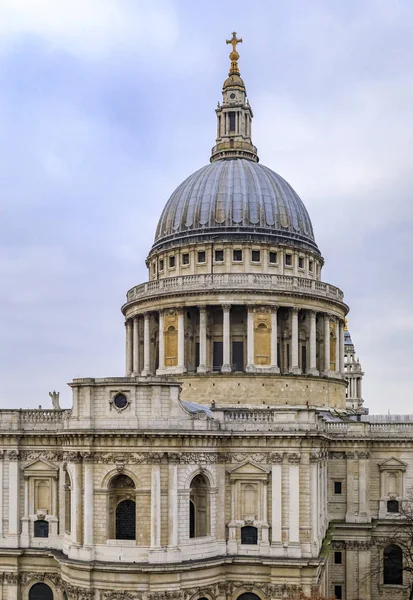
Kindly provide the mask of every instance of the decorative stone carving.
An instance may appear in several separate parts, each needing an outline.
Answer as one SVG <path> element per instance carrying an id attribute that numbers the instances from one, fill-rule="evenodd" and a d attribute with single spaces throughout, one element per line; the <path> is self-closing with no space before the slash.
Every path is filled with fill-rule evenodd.
<path id="1" fill-rule="evenodd" d="M 354 452 L 346 452 L 345 455 L 346 455 L 346 459 L 351 460 L 355 459 L 356 457 L 356 453 Z"/>
<path id="2" fill-rule="evenodd" d="M 84 463 L 93 463 L 95 459 L 95 457 L 94 453 L 90 452 L 82 452 L 81 455 Z"/>
<path id="3" fill-rule="evenodd" d="M 59 399 L 61 393 L 54 391 L 53 392 L 49 392 L 49 395 L 52 401 L 52 406 L 54 410 L 61 410 Z"/>
<path id="4" fill-rule="evenodd" d="M 316 463 L 321 459 L 321 455 L 317 452 L 311 452 L 309 457 L 310 463 Z"/>
<path id="5" fill-rule="evenodd" d="M 283 453 L 276 452 L 272 452 L 268 457 L 268 463 L 271 464 L 279 464 L 283 463 L 283 457 L 284 459 Z"/>
<path id="6" fill-rule="evenodd" d="M 369 459 L 370 457 L 370 452 L 357 452 L 358 458 L 361 459 Z"/>
<path id="7" fill-rule="evenodd" d="M 5 572 L 3 576 L 3 581 L 8 585 L 17 585 L 19 582 L 19 574 L 15 572 L 11 573 L 10 573 Z"/>
<path id="8" fill-rule="evenodd" d="M 106 591 L 100 590 L 100 598 L 107 600 L 142 600 L 142 593 L 138 592 L 122 591 L 109 591 L 111 590 Z"/>
<path id="9" fill-rule="evenodd" d="M 328 455 L 329 459 L 333 460 L 338 459 L 345 459 L 346 457 L 346 453 L 343 451 L 332 451 L 328 453 Z"/>
<path id="10" fill-rule="evenodd" d="M 346 549 L 351 550 L 366 550 L 370 549 L 372 545 L 370 541 L 360 541 L 352 540 L 350 541 L 346 541 Z"/>
<path id="11" fill-rule="evenodd" d="M 7 453 L 8 457 L 10 461 L 15 461 L 19 460 L 20 456 L 20 452 L 17 450 L 8 450 Z"/>
<path id="12" fill-rule="evenodd" d="M 46 451 L 22 450 L 20 453 L 21 460 L 28 461 L 33 461 L 41 459 L 49 461 L 60 460 L 62 459 L 62 453 L 55 451 Z"/>
<path id="13" fill-rule="evenodd" d="M 300 462 L 300 454 L 298 453 L 292 453 L 287 455 L 287 459 L 290 464 L 299 464 Z"/>
<path id="14" fill-rule="evenodd" d="M 333 540 L 331 543 L 331 548 L 335 550 L 345 549 L 346 545 L 347 544 L 343 541 L 337 540 Z"/>
<path id="15" fill-rule="evenodd" d="M 78 452 L 71 451 L 67 452 L 63 452 L 63 460 L 67 462 L 74 463 L 80 463 L 82 459 L 80 453 Z"/>
<path id="16" fill-rule="evenodd" d="M 203 587 L 199 587 L 191 588 L 183 590 L 184 600 L 189 600 L 195 595 L 200 598 L 205 597 L 215 598 L 216 594 L 216 586 L 207 586 Z"/>

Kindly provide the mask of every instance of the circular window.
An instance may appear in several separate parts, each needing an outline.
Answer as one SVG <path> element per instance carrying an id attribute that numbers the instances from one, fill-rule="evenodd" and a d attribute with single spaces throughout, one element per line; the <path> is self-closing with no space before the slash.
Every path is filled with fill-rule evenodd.
<path id="1" fill-rule="evenodd" d="M 234 99 L 236 97 L 235 93 L 231 93 L 230 96 L 231 99 Z"/>
<path id="2" fill-rule="evenodd" d="M 128 401 L 127 397 L 123 394 L 122 393 L 118 393 L 113 400 L 114 406 L 118 409 L 123 409 L 127 406 L 128 402 Z"/>

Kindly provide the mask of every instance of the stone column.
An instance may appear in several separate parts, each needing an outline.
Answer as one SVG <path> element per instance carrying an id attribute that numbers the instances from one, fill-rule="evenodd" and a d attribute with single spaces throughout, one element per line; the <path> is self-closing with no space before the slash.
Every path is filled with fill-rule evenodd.
<path id="1" fill-rule="evenodd" d="M 278 306 L 272 306 L 271 309 L 271 371 L 275 373 L 279 373 L 280 369 L 278 363 L 278 345 L 277 347 L 278 339 L 278 323 L 277 319 L 278 311 Z"/>
<path id="2" fill-rule="evenodd" d="M 254 331 L 254 306 L 247 306 L 247 366 L 246 368 L 247 372 L 254 372 L 256 369 L 255 364 Z"/>
<path id="3" fill-rule="evenodd" d="M 176 548 L 178 547 L 178 524 L 179 526 L 178 517 L 178 468 L 177 464 L 169 464 L 169 489 L 168 493 L 169 497 L 168 499 L 169 509 L 169 546 Z"/>
<path id="4" fill-rule="evenodd" d="M 72 463 L 72 478 L 73 484 L 72 503 L 71 526 L 71 530 L 72 542 L 80 546 L 82 542 L 82 466 L 80 458 L 77 458 L 75 462 Z"/>
<path id="5" fill-rule="evenodd" d="M 231 350 L 230 345 L 231 345 L 230 322 L 230 313 L 231 305 L 222 305 L 223 311 L 223 363 L 221 371 L 224 372 L 231 372 Z"/>
<path id="6" fill-rule="evenodd" d="M 315 453 L 310 456 L 310 474 L 311 496 L 311 522 L 312 536 L 311 538 L 313 550 L 313 556 L 318 556 L 319 550 L 319 503 L 318 480 L 318 455 Z"/>
<path id="7" fill-rule="evenodd" d="M 139 331 L 139 319 L 137 315 L 133 319 L 133 375 L 138 377 L 140 373 L 139 370 L 139 364 L 140 360 L 139 353 L 140 348 Z"/>
<path id="8" fill-rule="evenodd" d="M 299 544 L 300 540 L 299 525 L 300 503 L 300 479 L 299 474 L 300 464 L 300 458 L 298 454 L 295 453 L 288 456 L 289 466 L 289 542 L 295 544 Z"/>
<path id="9" fill-rule="evenodd" d="M 161 492 L 160 469 L 160 464 L 152 464 L 151 491 L 151 548 L 159 548 L 161 540 Z"/>
<path id="10" fill-rule="evenodd" d="M 335 359 L 335 375 L 336 377 L 340 377 L 340 355 L 341 351 L 340 340 L 340 322 L 338 318 L 336 318 L 335 325 L 336 344 Z"/>
<path id="11" fill-rule="evenodd" d="M 315 375 L 319 375 L 319 371 L 317 370 L 316 359 L 316 311 L 309 311 L 310 321 L 310 360 L 309 365 L 308 374 Z"/>
<path id="12" fill-rule="evenodd" d="M 207 311 L 206 306 L 198 306 L 199 310 L 199 365 L 197 369 L 197 373 L 206 373 L 208 369 L 207 368 Z"/>
<path id="13" fill-rule="evenodd" d="M 344 376 L 345 371 L 344 362 L 344 322 L 341 320 L 339 325 L 340 343 L 339 365 L 339 371 L 342 377 L 343 376 Z"/>
<path id="14" fill-rule="evenodd" d="M 359 513 L 358 522 L 370 522 L 371 520 L 369 513 L 368 503 L 369 499 L 369 460 L 370 456 L 368 452 L 358 452 L 359 474 Z"/>
<path id="15" fill-rule="evenodd" d="M 144 367 L 142 372 L 142 376 L 146 376 L 150 375 L 150 314 L 145 312 L 144 317 Z"/>
<path id="16" fill-rule="evenodd" d="M 298 338 L 298 308 L 294 307 L 291 310 L 291 360 L 290 373 L 297 374 L 301 374 L 301 370 L 299 366 L 298 345 L 299 347 Z"/>
<path id="17" fill-rule="evenodd" d="M 185 361 L 185 313 L 183 309 L 179 309 L 178 314 L 178 362 L 177 369 L 181 372 L 186 372 Z"/>
<path id="18" fill-rule="evenodd" d="M 330 316 L 326 313 L 324 316 L 324 369 L 323 374 L 330 377 Z"/>
<path id="19" fill-rule="evenodd" d="M 272 465 L 272 516 L 272 537 L 271 542 L 278 545 L 282 545 L 282 455 L 280 454 L 278 458 L 278 463 Z"/>
<path id="20" fill-rule="evenodd" d="M 157 372 L 161 374 L 165 371 L 165 349 L 164 326 L 164 312 L 161 308 L 159 311 L 159 364 Z"/>
<path id="21" fill-rule="evenodd" d="M 83 453 L 84 481 L 84 546 L 93 546 L 93 536 L 94 514 L 94 505 L 93 488 L 94 490 L 93 480 L 94 472 L 93 457 L 91 453 Z"/>
<path id="22" fill-rule="evenodd" d="M 354 486 L 354 480 L 356 463 L 355 458 L 356 457 L 355 452 L 346 452 L 346 460 L 347 476 L 346 480 L 347 496 L 347 501 L 346 522 L 355 522 L 355 509 Z"/>
<path id="23" fill-rule="evenodd" d="M 132 326 L 133 324 L 131 319 L 127 319 L 125 323 L 126 329 L 126 376 L 128 377 L 132 375 L 133 367 L 133 333 Z"/>
<path id="24" fill-rule="evenodd" d="M 20 531 L 20 477 L 19 454 L 18 450 L 8 450 L 9 466 L 9 505 L 8 509 L 9 521 L 9 526 L 10 546 L 18 546 Z"/>
<path id="25" fill-rule="evenodd" d="M 65 486 L 65 477 L 66 473 L 65 471 L 66 467 L 67 467 L 65 463 L 60 462 L 59 468 L 58 491 L 58 504 L 59 508 L 58 511 L 59 527 L 59 531 L 61 535 L 65 535 L 66 529 L 66 509 Z"/>

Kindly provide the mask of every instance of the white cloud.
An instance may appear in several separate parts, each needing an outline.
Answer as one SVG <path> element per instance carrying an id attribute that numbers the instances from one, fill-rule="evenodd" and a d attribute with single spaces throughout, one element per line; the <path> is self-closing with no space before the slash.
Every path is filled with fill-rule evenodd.
<path id="1" fill-rule="evenodd" d="M 124 0 L 0 0 L 0 31 L 1 45 L 8 47 L 25 39 L 36 38 L 49 45 L 51 49 L 60 48 L 72 54 L 80 54 L 89 58 L 102 58 L 123 45 L 139 47 L 144 50 L 163 49 L 175 41 L 178 31 L 177 19 L 171 3 L 167 0 L 154 1 L 150 0 L 140 0 L 136 2 Z"/>

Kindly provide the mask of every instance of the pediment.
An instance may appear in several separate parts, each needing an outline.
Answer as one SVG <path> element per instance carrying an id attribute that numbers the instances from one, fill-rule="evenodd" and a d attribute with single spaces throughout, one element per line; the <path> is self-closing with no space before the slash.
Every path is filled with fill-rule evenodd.
<path id="1" fill-rule="evenodd" d="M 55 475 L 59 469 L 57 466 L 50 462 L 43 459 L 38 459 L 32 461 L 25 465 L 22 469 L 25 472 L 29 472 L 32 474 L 50 474 L 51 471 Z"/>
<path id="2" fill-rule="evenodd" d="M 379 468 L 381 471 L 390 470 L 398 470 L 405 471 L 407 467 L 407 463 L 398 459 L 394 457 L 391 457 L 387 459 L 378 464 Z"/>
<path id="3" fill-rule="evenodd" d="M 230 470 L 229 473 L 231 479 L 239 479 L 244 478 L 249 479 L 253 478 L 257 479 L 267 478 L 269 471 L 261 466 L 256 464 L 251 461 L 245 461 L 245 462 Z"/>

